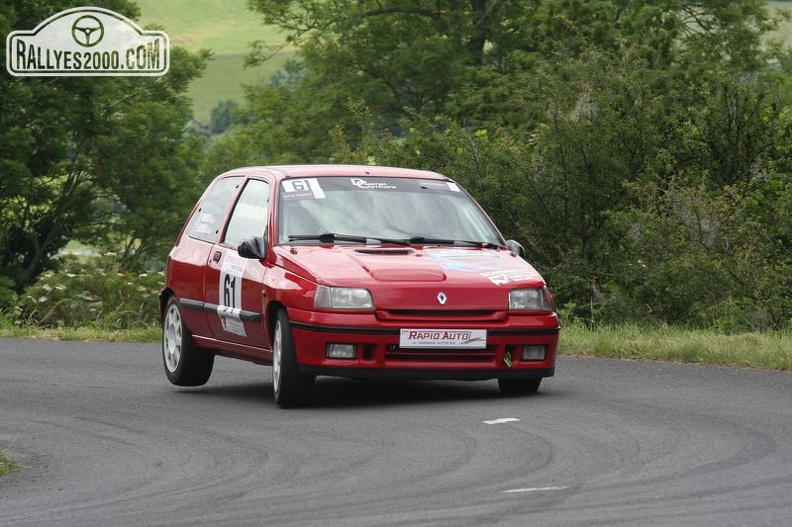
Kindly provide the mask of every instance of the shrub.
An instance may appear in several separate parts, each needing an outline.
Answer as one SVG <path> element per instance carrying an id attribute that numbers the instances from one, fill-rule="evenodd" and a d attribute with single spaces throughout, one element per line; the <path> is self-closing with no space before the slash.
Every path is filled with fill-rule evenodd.
<path id="1" fill-rule="evenodd" d="M 59 269 L 42 274 L 37 282 L 26 289 L 19 299 L 18 311 L 21 321 L 44 327 L 69 327 L 92 326 L 111 330 L 147 327 L 157 323 L 159 317 L 157 294 L 163 282 L 163 273 L 134 273 L 123 269 L 112 254 L 83 261 L 71 256 L 63 258 Z"/>
<path id="2" fill-rule="evenodd" d="M 16 295 L 13 288 L 14 284 L 13 280 L 8 277 L 0 275 L 0 312 L 4 312 L 12 308 L 16 300 Z"/>

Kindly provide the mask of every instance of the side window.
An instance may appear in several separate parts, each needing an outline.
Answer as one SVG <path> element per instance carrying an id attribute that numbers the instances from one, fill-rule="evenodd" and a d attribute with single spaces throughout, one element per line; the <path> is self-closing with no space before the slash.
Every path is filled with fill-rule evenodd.
<path id="1" fill-rule="evenodd" d="M 265 232 L 267 224 L 269 208 L 269 185 L 263 181 L 250 179 L 247 183 L 240 196 L 229 220 L 224 239 L 222 244 L 237 247 L 244 239 L 254 236 L 262 236 Z"/>
<path id="2" fill-rule="evenodd" d="M 187 230 L 189 236 L 213 243 L 216 241 L 218 233 L 222 226 L 222 222 L 226 211 L 237 189 L 244 179 L 242 176 L 220 179 L 208 192 L 190 220 Z"/>

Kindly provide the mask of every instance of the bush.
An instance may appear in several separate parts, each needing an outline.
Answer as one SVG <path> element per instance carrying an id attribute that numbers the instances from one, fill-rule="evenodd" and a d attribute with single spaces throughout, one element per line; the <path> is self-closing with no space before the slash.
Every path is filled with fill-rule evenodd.
<path id="1" fill-rule="evenodd" d="M 0 313 L 11 309 L 16 300 L 16 295 L 13 288 L 14 284 L 13 280 L 11 278 L 4 276 L 0 276 Z"/>
<path id="2" fill-rule="evenodd" d="M 19 299 L 18 311 L 21 322 L 47 327 L 70 327 L 93 326 L 109 330 L 141 328 L 157 324 L 159 315 L 157 294 L 163 283 L 163 273 L 134 273 L 123 269 L 112 254 L 81 261 L 74 257 L 63 258 L 59 270 L 45 272 L 34 285 L 28 287 Z"/>

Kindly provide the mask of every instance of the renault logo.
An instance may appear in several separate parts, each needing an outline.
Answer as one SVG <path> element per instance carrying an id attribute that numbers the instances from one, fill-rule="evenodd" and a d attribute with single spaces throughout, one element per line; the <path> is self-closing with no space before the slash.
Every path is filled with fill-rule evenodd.
<path id="1" fill-rule="evenodd" d="M 445 305 L 447 301 L 447 297 L 443 292 L 439 292 L 436 298 L 441 305 Z"/>

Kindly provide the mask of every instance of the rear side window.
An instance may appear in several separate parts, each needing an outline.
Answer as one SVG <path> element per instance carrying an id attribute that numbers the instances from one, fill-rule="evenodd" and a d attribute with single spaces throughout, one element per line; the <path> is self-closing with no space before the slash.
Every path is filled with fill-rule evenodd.
<path id="1" fill-rule="evenodd" d="M 238 246 L 243 240 L 255 236 L 263 236 L 267 225 L 269 206 L 269 186 L 266 182 L 258 180 L 249 180 L 239 198 L 228 223 L 223 243 L 233 247 Z"/>
<path id="2" fill-rule="evenodd" d="M 239 186 L 244 179 L 241 175 L 222 179 L 216 182 L 204 198 L 200 205 L 191 218 L 187 228 L 188 235 L 195 238 L 212 243 L 216 241 L 226 212 Z"/>

